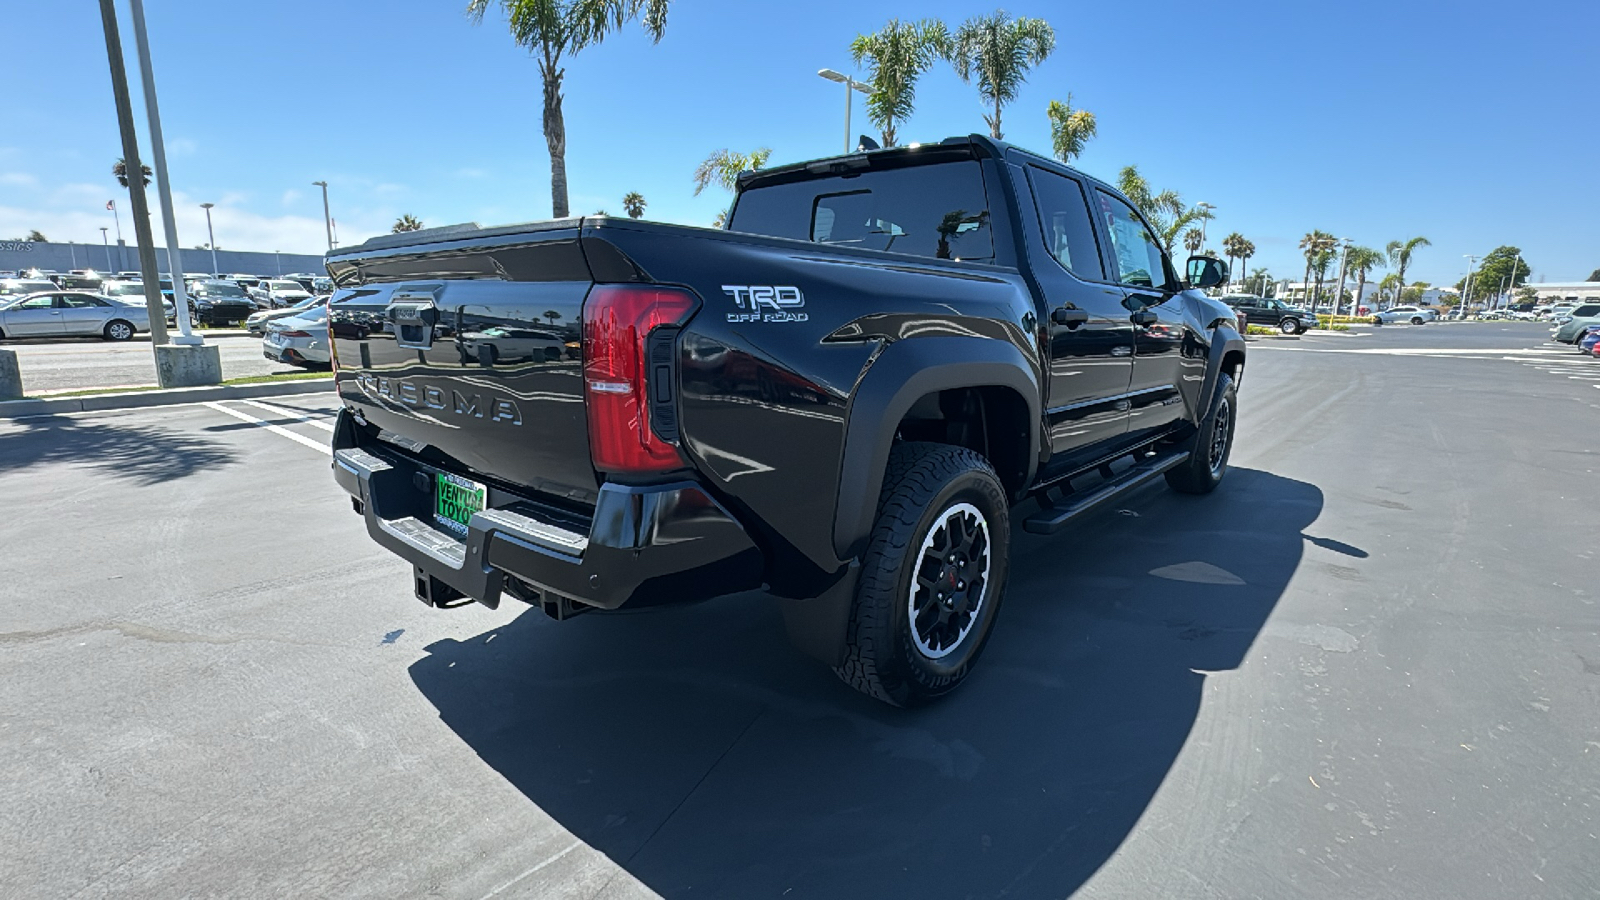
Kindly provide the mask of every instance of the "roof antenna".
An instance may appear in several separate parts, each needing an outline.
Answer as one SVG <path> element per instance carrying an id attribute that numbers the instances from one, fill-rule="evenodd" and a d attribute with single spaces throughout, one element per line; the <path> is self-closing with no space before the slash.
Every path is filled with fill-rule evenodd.
<path id="1" fill-rule="evenodd" d="M 873 151 L 881 149 L 879 144 L 870 137 L 866 135 L 860 135 L 857 150 L 858 152 L 865 151 Z"/>

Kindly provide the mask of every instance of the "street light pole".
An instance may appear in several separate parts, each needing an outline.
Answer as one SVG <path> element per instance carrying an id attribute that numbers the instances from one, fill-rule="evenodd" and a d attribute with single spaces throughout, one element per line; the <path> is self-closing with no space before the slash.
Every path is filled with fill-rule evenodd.
<path id="1" fill-rule="evenodd" d="M 146 29 L 142 0 L 130 0 L 132 22 L 134 29 L 151 139 L 154 169 L 162 207 L 163 221 L 174 296 L 175 316 L 180 333 L 171 343 L 182 345 L 202 345 L 204 339 L 192 333 L 187 294 L 183 279 L 181 248 L 176 227 L 150 52 Z M 133 170 L 131 176 L 137 178 L 140 172 Z"/>
<path id="2" fill-rule="evenodd" d="M 212 225 L 211 210 L 214 206 L 214 203 L 207 202 L 200 205 L 205 210 L 208 230 L 209 246 L 212 259 L 212 274 L 214 277 L 220 274 L 216 253 L 216 244 Z"/>
<path id="3" fill-rule="evenodd" d="M 328 183 L 324 180 L 311 183 L 321 188 L 324 203 L 325 223 L 327 234 L 328 248 L 330 252 L 334 249 L 334 242 L 332 222 L 329 210 L 328 191 Z"/>
<path id="4" fill-rule="evenodd" d="M 1465 317 L 1470 296 L 1473 277 L 1473 269 L 1477 258 L 1475 255 L 1463 254 L 1469 261 L 1468 271 L 1463 286 L 1461 301 L 1463 318 Z"/>
<path id="5" fill-rule="evenodd" d="M 844 153 L 848 154 L 852 151 L 851 130 L 851 118 L 853 103 L 852 91 L 860 91 L 870 95 L 873 91 L 868 84 L 856 81 L 853 77 L 843 74 L 831 69 L 826 68 L 818 70 L 818 75 L 828 80 L 844 84 L 846 88 L 845 94 L 846 98 Z"/>
<path id="6" fill-rule="evenodd" d="M 167 341 L 164 310 L 142 175 L 143 168 L 139 156 L 119 27 L 113 0 L 100 0 L 101 11 L 114 97 L 128 181 L 136 244 L 136 254 L 141 272 L 151 333 L 153 353 L 159 358 L 159 352 L 153 349 Z"/>
<path id="7" fill-rule="evenodd" d="M 1516 286 L 1516 280 L 1520 263 L 1520 251 L 1517 252 L 1510 276 L 1510 290 L 1514 293 Z M 1511 306 L 1510 301 L 1511 297 L 1506 297 L 1505 306 L 1509 308 Z"/>
<path id="8" fill-rule="evenodd" d="M 102 226 L 98 229 L 102 232 L 103 242 L 105 252 L 108 272 L 114 272 L 115 270 L 112 264 L 109 248 L 108 227 Z"/>
<path id="9" fill-rule="evenodd" d="M 1339 306 L 1342 301 L 1343 292 L 1346 278 L 1346 266 L 1347 254 L 1352 242 L 1350 238 L 1344 238 L 1341 245 L 1340 270 L 1338 288 L 1332 306 L 1331 314 L 1335 316 L 1339 315 Z M 1353 303 L 1352 316 L 1355 311 Z"/>

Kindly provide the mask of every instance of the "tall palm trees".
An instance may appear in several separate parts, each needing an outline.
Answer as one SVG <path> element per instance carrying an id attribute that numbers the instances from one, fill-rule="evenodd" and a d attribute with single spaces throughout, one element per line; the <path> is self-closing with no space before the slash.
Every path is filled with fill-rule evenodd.
<path id="1" fill-rule="evenodd" d="M 1337 240 L 1332 234 L 1319 230 L 1315 230 L 1303 236 L 1298 245 L 1306 260 L 1305 273 L 1302 282 L 1303 289 L 1310 284 L 1312 270 L 1316 268 L 1321 258 L 1327 255 Z M 1315 296 L 1307 293 L 1313 304 L 1315 303 Z M 1325 271 L 1327 263 L 1321 261 L 1321 268 Z M 1318 287 L 1320 291 L 1320 278 Z"/>
<path id="2" fill-rule="evenodd" d="M 1384 254 L 1375 249 L 1362 246 L 1352 246 L 1346 252 L 1346 268 L 1357 276 L 1358 283 L 1353 302 L 1353 310 L 1360 306 L 1368 273 L 1373 269 L 1384 267 L 1386 263 Z"/>
<path id="3" fill-rule="evenodd" d="M 125 159 L 118 157 L 112 168 L 112 173 L 121 187 L 128 188 L 129 182 Z M 141 164 L 142 185 L 149 186 L 153 170 L 147 165 Z"/>
<path id="4" fill-rule="evenodd" d="M 1184 234 L 1183 238 L 1186 249 L 1192 254 L 1199 253 L 1204 242 L 1204 236 L 1202 231 L 1197 228 L 1189 228 Z"/>
<path id="5" fill-rule="evenodd" d="M 642 217 L 647 206 L 644 196 L 638 192 L 628 192 L 622 199 L 622 204 L 626 213 L 629 217 L 637 219 Z"/>
<path id="6" fill-rule="evenodd" d="M 417 231 L 423 229 L 423 223 L 411 214 L 404 214 L 397 219 L 391 229 L 391 233 L 400 233 Z"/>
<path id="7" fill-rule="evenodd" d="M 1135 167 L 1130 165 L 1119 172 L 1118 187 L 1134 204 L 1155 229 L 1168 255 L 1173 255 L 1178 237 L 1194 223 L 1211 218 L 1211 214 L 1202 207 L 1186 207 L 1178 193 L 1169 189 L 1156 193 Z"/>
<path id="8" fill-rule="evenodd" d="M 1230 271 L 1234 269 L 1233 260 L 1237 258 L 1246 240 L 1241 234 L 1235 231 L 1223 238 L 1221 242 L 1225 256 L 1230 262 Z"/>
<path id="9" fill-rule="evenodd" d="M 1042 19 L 1026 18 L 1012 19 L 1001 10 L 990 15 L 971 18 L 956 31 L 949 49 L 949 59 L 963 81 L 970 82 L 975 76 L 980 96 L 993 107 L 993 115 L 985 114 L 992 138 L 1002 140 L 1001 117 L 1003 106 L 1015 99 L 1018 90 L 1025 81 L 1028 70 L 1047 59 L 1055 47 L 1054 29 Z"/>
<path id="10" fill-rule="evenodd" d="M 565 73 L 563 61 L 587 47 L 601 43 L 608 34 L 641 15 L 646 32 L 658 43 L 663 36 L 669 0 L 498 0 L 508 17 L 513 40 L 536 58 L 543 84 L 543 130 L 551 160 L 552 215 L 558 219 L 569 215 L 568 191 L 565 159 L 566 139 L 561 89 Z M 469 0 L 465 13 L 475 22 L 480 22 L 492 0 Z"/>
<path id="11" fill-rule="evenodd" d="M 1431 246 L 1431 242 L 1425 237 L 1418 236 L 1409 239 L 1392 241 L 1387 244 L 1385 250 L 1389 263 L 1394 267 L 1394 271 L 1403 292 L 1405 285 L 1405 274 L 1407 269 L 1412 261 L 1414 253 L 1421 247 Z"/>
<path id="12" fill-rule="evenodd" d="M 1236 253 L 1241 272 L 1248 260 L 1254 256 L 1256 252 L 1256 248 L 1252 241 L 1244 239 L 1238 248 Z"/>
<path id="13" fill-rule="evenodd" d="M 1096 135 L 1097 125 L 1094 115 L 1086 110 L 1074 110 L 1071 105 L 1072 96 L 1069 92 L 1066 102 L 1051 100 L 1047 108 L 1047 115 L 1050 121 L 1053 151 L 1055 156 L 1064 163 L 1070 163 L 1081 153 L 1088 141 Z"/>
<path id="14" fill-rule="evenodd" d="M 873 89 L 867 100 L 867 111 L 870 120 L 881 129 L 883 147 L 891 147 L 897 143 L 897 124 L 906 121 L 914 111 L 916 80 L 941 57 L 948 55 L 950 48 L 949 34 L 944 23 L 932 19 L 915 22 L 903 22 L 896 17 L 877 32 L 857 36 L 849 47 L 856 65 L 866 64 Z"/>

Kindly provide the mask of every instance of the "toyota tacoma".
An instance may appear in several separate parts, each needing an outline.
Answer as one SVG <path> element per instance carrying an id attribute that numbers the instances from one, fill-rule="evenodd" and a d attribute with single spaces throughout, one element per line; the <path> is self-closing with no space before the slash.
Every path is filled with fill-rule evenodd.
<path id="1" fill-rule="evenodd" d="M 888 703 L 914 706 L 952 690 L 970 673 L 992 631 L 1007 580 L 1011 506 L 1027 502 L 1026 530 L 1047 534 L 1108 500 L 1159 478 L 1188 494 L 1213 491 L 1226 472 L 1246 351 L 1233 310 L 1199 290 L 1227 283 L 1222 261 L 1192 256 L 1181 278 L 1142 215 L 1114 187 L 1041 156 L 976 135 L 934 144 L 864 152 L 745 173 L 723 230 L 597 216 L 493 228 L 464 225 L 376 238 L 327 258 L 336 289 L 329 308 L 339 395 L 333 470 L 373 539 L 411 563 L 415 596 L 435 607 L 518 599 L 558 618 L 764 589 L 780 599 L 791 639 L 857 689 Z"/>

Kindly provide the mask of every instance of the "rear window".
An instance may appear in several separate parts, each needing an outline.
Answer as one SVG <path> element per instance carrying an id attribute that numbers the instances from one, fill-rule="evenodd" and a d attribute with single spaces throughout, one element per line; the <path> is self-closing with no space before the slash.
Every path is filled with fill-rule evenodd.
<path id="1" fill-rule="evenodd" d="M 751 189 L 740 194 L 729 226 L 730 230 L 858 248 L 889 251 L 941 259 L 990 260 L 994 255 L 987 199 L 980 164 L 974 160 L 865 172 L 858 175 L 826 177 Z"/>

